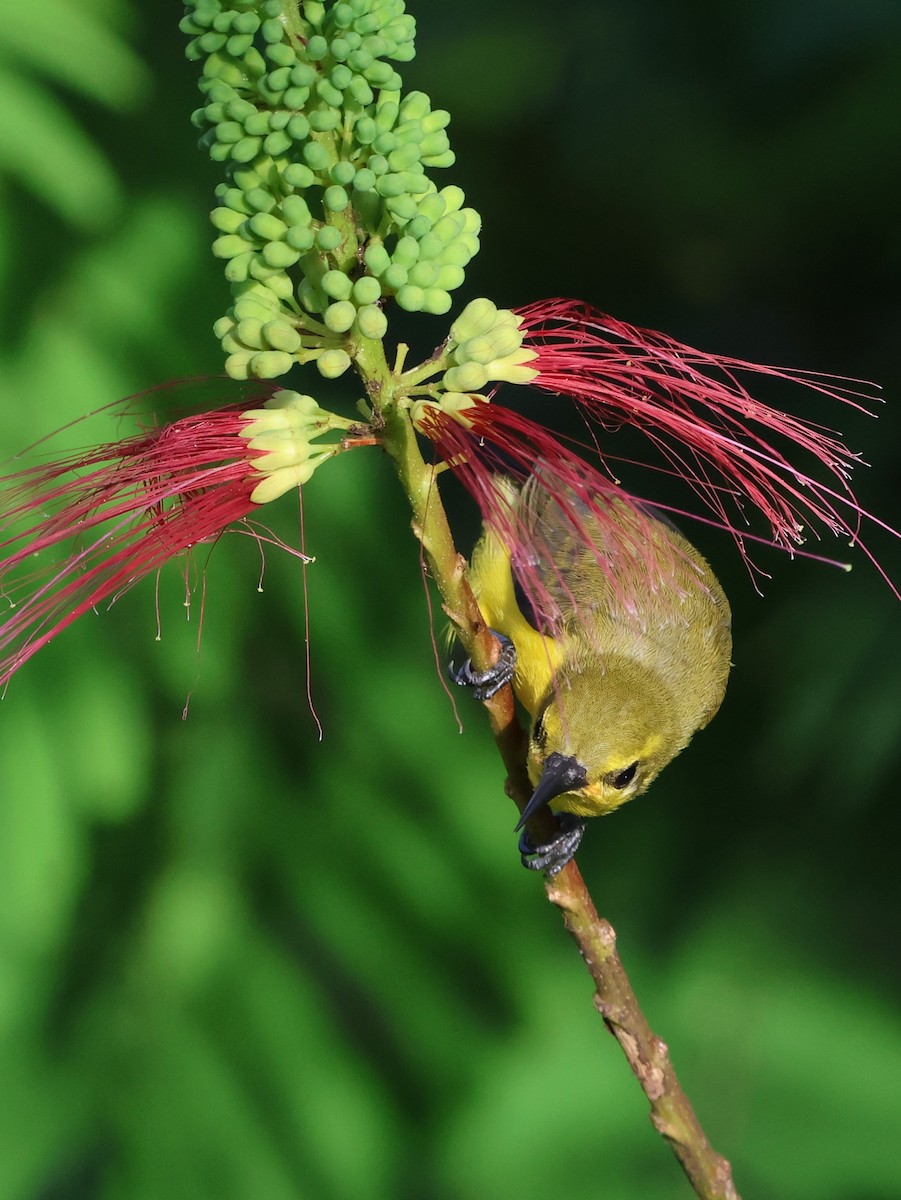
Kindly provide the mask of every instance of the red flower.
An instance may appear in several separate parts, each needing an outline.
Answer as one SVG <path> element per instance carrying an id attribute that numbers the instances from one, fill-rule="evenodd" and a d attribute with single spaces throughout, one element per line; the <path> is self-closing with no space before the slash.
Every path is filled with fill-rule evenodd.
<path id="1" fill-rule="evenodd" d="M 317 464 L 338 451 L 340 445 L 311 446 L 310 439 L 343 422 L 322 412 L 309 397 L 273 389 L 261 408 L 245 410 L 236 403 L 186 417 L 110 444 L 0 478 L 3 512 L 0 528 L 0 592 L 11 608 L 0 628 L 0 686 L 4 686 L 19 667 L 82 614 L 104 602 L 111 602 L 173 557 L 216 538 L 231 525 L 245 520 L 263 504 L 309 478 Z"/>
<path id="2" fill-rule="evenodd" d="M 772 408 L 751 396 L 741 377 L 758 376 L 799 384 L 826 398 L 866 411 L 867 385 L 713 355 L 681 344 L 664 334 L 635 327 L 572 300 L 538 302 L 514 312 L 521 339 L 519 352 L 475 368 L 466 356 L 469 346 L 480 364 L 488 358 L 493 333 L 483 316 L 478 335 L 459 349 L 451 336 L 451 361 L 465 364 L 449 374 L 449 385 L 473 369 L 489 380 L 523 382 L 530 372 L 529 386 L 573 400 L 588 430 L 585 442 L 557 437 L 539 423 L 483 395 L 455 396 L 451 404 L 427 403 L 417 406 L 416 423 L 477 500 L 485 518 L 515 542 L 519 531 L 506 527 L 507 511 L 490 479 L 497 471 L 525 480 L 540 462 L 548 477 L 559 481 L 561 498 L 571 493 L 602 522 L 608 505 L 592 502 L 592 495 L 618 495 L 640 514 L 643 504 L 618 488 L 611 472 L 607 477 L 585 463 L 586 450 L 610 469 L 609 434 L 625 424 L 642 431 L 663 457 L 662 469 L 684 480 L 711 515 L 707 519 L 731 532 L 747 561 L 745 539 L 768 541 L 793 553 L 805 542 L 805 535 L 829 533 L 849 538 L 873 559 L 858 535 L 864 518 L 899 535 L 860 507 L 848 482 L 852 466 L 860 461 L 831 430 Z M 510 313 L 499 314 L 495 329 L 503 329 L 505 352 L 509 345 Z M 768 522 L 762 538 L 748 522 L 755 508 Z"/>

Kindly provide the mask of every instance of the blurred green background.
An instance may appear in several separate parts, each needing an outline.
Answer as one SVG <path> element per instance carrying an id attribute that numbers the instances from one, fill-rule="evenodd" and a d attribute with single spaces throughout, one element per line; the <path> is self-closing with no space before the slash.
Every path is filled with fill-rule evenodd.
<path id="1" fill-rule="evenodd" d="M 161 581 L 162 641 L 152 582 L 69 631 L 14 679 L 0 711 L 0 1200 L 363 1200 L 474 1200 L 486 1197 L 675 1200 L 689 1189 L 647 1121 L 643 1097 L 593 1010 L 588 979 L 536 880 L 518 867 L 501 769 L 482 717 L 462 699 L 463 737 L 436 676 L 416 546 L 389 465 L 375 452 L 350 455 L 318 474 L 305 495 L 313 693 L 326 736 L 320 745 L 305 696 L 303 582 L 295 560 L 270 551 L 260 595 L 258 553 L 250 538 L 226 538 L 209 558 L 202 649 L 196 652 L 198 605 L 186 623 L 177 568 Z M 857 481 L 865 504 L 897 526 L 901 447 L 897 113 L 901 107 L 901 9 L 896 0 L 764 0 L 749 6 L 660 0 L 421 3 L 418 58 L 403 74 L 452 113 L 457 166 L 445 174 L 484 215 L 484 242 L 460 301 L 485 293 L 502 305 L 567 294 L 715 351 L 880 380 L 888 401 L 878 423 L 782 392 L 768 397 L 839 428 L 874 466 Z M 901 651 L 898 604 L 858 553 L 852 575 L 762 552 L 773 578 L 759 598 L 727 537 L 702 529 L 689 531 L 717 568 L 735 608 L 735 670 L 723 713 L 640 803 L 591 828 L 580 861 L 599 906 L 618 929 L 625 964 L 716 1146 L 731 1158 L 745 1200 L 895 1200 L 901 1194 L 898 807 Z M 195 75 L 172 16 L 135 0 L 0 0 L 0 390 L 0 451 L 4 456 L 81 414 L 163 380 L 222 370 L 211 324 L 228 303 L 206 218 L 218 172 L 194 148 Z M 442 336 L 442 321 L 424 316 L 408 332 L 424 350 Z M 871 545 L 899 581 L 899 543 L 875 535 Z M 297 509 L 286 499 L 273 520 L 296 543 Z M 461 504 L 455 518 L 470 537 L 473 515 Z"/>

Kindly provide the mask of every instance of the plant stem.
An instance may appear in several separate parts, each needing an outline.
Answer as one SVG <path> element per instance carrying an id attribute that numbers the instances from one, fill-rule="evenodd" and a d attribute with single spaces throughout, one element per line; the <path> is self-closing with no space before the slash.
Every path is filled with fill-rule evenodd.
<path id="1" fill-rule="evenodd" d="M 562 912 L 564 926 L 575 941 L 595 985 L 595 1006 L 622 1049 L 649 1102 L 653 1126 L 669 1142 L 700 1200 L 739 1200 L 728 1162 L 714 1151 L 678 1081 L 665 1043 L 654 1034 L 643 1014 L 616 949 L 616 935 L 610 924 L 598 915 L 578 867 L 573 860 L 554 878 L 545 881 L 547 896 Z M 467 579 L 465 559 L 457 552 L 438 490 L 436 471 L 424 461 L 407 409 L 397 403 L 398 393 L 410 380 L 409 372 L 404 383 L 390 372 L 380 343 L 367 343 L 357 355 L 357 365 L 366 383 L 370 401 L 384 422 L 383 445 L 393 459 L 413 513 L 413 529 L 425 552 L 429 570 L 441 594 L 445 611 L 453 622 L 464 647 L 477 669 L 484 669 L 497 659 L 498 645 L 482 618 Z M 506 790 L 522 812 L 533 791 L 525 767 L 527 739 L 516 715 L 512 690 L 508 685 L 485 703 L 493 733 L 508 774 Z M 535 828 L 529 823 L 534 840 L 552 837 L 556 829 L 549 814 L 543 813 Z"/>

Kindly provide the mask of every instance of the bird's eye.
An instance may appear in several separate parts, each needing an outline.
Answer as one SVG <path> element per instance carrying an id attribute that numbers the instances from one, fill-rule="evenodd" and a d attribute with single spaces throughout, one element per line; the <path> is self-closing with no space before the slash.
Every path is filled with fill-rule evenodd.
<path id="1" fill-rule="evenodd" d="M 634 780 L 638 767 L 638 762 L 634 762 L 625 768 L 608 776 L 607 780 L 614 789 L 622 789 L 628 786 Z"/>

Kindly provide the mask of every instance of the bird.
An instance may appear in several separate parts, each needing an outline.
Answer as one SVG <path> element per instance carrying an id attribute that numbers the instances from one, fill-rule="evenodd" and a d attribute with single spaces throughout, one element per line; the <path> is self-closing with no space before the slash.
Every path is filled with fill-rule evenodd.
<path id="1" fill-rule="evenodd" d="M 494 515 L 486 520 L 471 559 L 469 577 L 482 617 L 501 643 L 499 662 L 487 672 L 476 671 L 468 659 L 459 669 L 451 664 L 451 677 L 484 701 L 509 682 L 529 719 L 527 769 L 534 790 L 517 826 L 523 865 L 554 876 L 576 854 L 588 818 L 609 813 L 642 793 L 721 707 L 731 666 L 731 614 L 728 599 L 708 563 L 666 516 L 609 485 L 602 488 L 559 477 L 539 462 L 524 484 L 496 475 Z M 531 816 L 547 805 L 558 817 L 560 832 L 554 840 L 535 846 L 523 827 Z"/>

